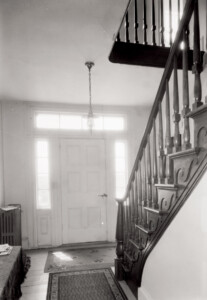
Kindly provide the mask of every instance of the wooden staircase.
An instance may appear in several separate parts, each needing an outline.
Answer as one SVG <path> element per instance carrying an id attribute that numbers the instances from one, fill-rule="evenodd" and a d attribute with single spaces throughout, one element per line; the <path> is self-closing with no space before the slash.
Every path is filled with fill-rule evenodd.
<path id="1" fill-rule="evenodd" d="M 137 156 L 128 183 L 124 199 L 116 199 L 118 204 L 118 210 L 116 236 L 117 242 L 115 266 L 115 273 L 118 280 L 126 280 L 134 291 L 141 285 L 143 269 L 148 256 L 183 205 L 202 176 L 207 169 L 207 103 L 203 104 L 201 100 L 201 81 L 202 63 L 200 47 L 199 13 L 198 0 L 187 0 L 178 30 L 167 59 L 164 72 Z M 193 36 L 192 63 L 189 57 L 189 23 L 193 21 Z M 194 85 L 193 102 L 190 106 L 189 77 L 188 69 L 192 69 Z M 178 63 L 182 68 L 182 89 L 178 79 Z M 183 49 L 179 46 L 183 43 Z M 179 110 L 182 105 L 182 111 Z M 182 101 L 178 100 L 182 97 Z"/>

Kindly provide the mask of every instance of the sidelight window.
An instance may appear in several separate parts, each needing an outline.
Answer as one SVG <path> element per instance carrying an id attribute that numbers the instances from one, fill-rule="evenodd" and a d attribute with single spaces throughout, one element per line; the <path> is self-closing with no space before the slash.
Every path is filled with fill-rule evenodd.
<path id="1" fill-rule="evenodd" d="M 116 198 L 122 198 L 124 195 L 126 187 L 127 166 L 126 157 L 126 143 L 121 141 L 117 141 L 115 144 L 115 178 L 116 194 Z"/>
<path id="2" fill-rule="evenodd" d="M 48 141 L 44 140 L 37 140 L 36 143 L 35 156 L 36 154 L 36 203 L 37 209 L 50 209 L 51 207 L 51 197 L 50 193 L 49 174 L 49 156 Z"/>

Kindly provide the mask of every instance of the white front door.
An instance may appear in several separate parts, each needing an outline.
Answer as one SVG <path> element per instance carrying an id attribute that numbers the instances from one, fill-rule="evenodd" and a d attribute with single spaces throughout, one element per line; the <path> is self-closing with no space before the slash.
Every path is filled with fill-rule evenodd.
<path id="1" fill-rule="evenodd" d="M 61 141 L 61 180 L 62 202 L 62 238 L 63 244 L 84 242 L 101 241 L 107 240 L 106 207 L 107 198 L 99 196 L 106 193 L 105 172 L 105 145 L 104 140 L 99 139 L 69 139 Z"/>

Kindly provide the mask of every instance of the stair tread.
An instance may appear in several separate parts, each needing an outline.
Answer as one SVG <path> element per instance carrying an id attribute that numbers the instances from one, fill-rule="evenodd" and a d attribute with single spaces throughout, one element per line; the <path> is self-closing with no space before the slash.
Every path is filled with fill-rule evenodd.
<path id="1" fill-rule="evenodd" d="M 182 157 L 196 154 L 199 152 L 199 148 L 193 148 L 191 149 L 184 150 L 174 153 L 168 155 L 168 156 L 173 159 L 178 157 Z"/>
<path id="2" fill-rule="evenodd" d="M 187 116 L 188 117 L 194 118 L 194 117 L 199 115 L 204 112 L 207 111 L 207 103 L 206 103 L 202 105 L 196 109 L 188 113 Z"/>
<path id="3" fill-rule="evenodd" d="M 139 250 L 141 250 L 145 247 L 139 245 L 139 244 L 134 241 L 131 239 L 129 239 L 130 243 L 131 243 Z"/>
<path id="4" fill-rule="evenodd" d="M 124 251 L 125 254 L 132 263 L 134 260 L 129 253 L 126 252 L 128 251 Z"/>
<path id="5" fill-rule="evenodd" d="M 135 224 L 135 227 L 139 229 L 145 233 L 147 234 L 151 234 L 155 231 L 153 230 L 148 229 L 141 225 Z"/>
<path id="6" fill-rule="evenodd" d="M 168 190 L 172 189 L 176 189 L 177 191 L 178 187 L 178 186 L 174 184 L 155 184 L 155 188 L 156 187 L 159 189 L 170 189 Z"/>
<path id="7" fill-rule="evenodd" d="M 152 208 L 148 207 L 144 207 L 144 209 L 153 213 L 161 215 L 168 214 L 168 211 L 163 211 L 159 209 Z"/>

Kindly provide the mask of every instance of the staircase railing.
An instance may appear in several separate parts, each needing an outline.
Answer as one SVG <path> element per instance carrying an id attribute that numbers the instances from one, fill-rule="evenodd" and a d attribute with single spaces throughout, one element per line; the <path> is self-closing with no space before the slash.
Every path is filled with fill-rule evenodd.
<path id="1" fill-rule="evenodd" d="M 124 15 L 109 56 L 109 60 L 114 63 L 128 64 L 135 65 L 165 68 L 167 59 L 175 38 L 175 35 L 179 26 L 181 18 L 183 14 L 183 8 L 184 2 L 188 3 L 188 0 L 183 1 L 161 0 L 153 1 L 155 0 L 130 0 Z M 188 39 L 188 53 L 189 67 L 191 67 L 193 60 L 193 55 L 192 51 L 193 45 L 192 22 L 189 22 Z M 178 59 L 177 69 L 182 69 L 181 59 Z M 202 40 L 202 45 L 204 44 L 204 40 Z"/>
<path id="2" fill-rule="evenodd" d="M 127 186 L 125 196 L 121 199 L 117 199 L 118 205 L 118 211 L 116 237 L 117 241 L 117 257 L 115 261 L 115 270 L 116 276 L 119 280 L 129 278 L 133 278 L 136 282 L 137 287 L 141 285 L 142 274 L 145 262 L 149 254 L 158 241 L 161 236 L 184 202 L 188 194 L 186 187 L 192 172 L 198 165 L 197 149 L 201 145 L 197 141 L 193 149 L 191 139 L 192 135 L 189 117 L 202 107 L 206 107 L 201 101 L 201 75 L 202 69 L 200 47 L 198 0 L 188 0 L 185 5 L 184 10 L 177 33 L 168 58 L 158 91 L 156 96 L 146 128 Z M 190 108 L 189 73 L 189 57 L 188 53 L 189 47 L 189 24 L 193 15 L 194 24 L 193 29 L 194 38 L 193 45 L 193 62 L 192 69 L 194 85 L 192 111 L 192 113 Z M 188 158 L 184 164 L 188 165 L 187 171 L 180 166 L 180 161 L 174 162 L 175 157 L 181 157 L 185 154 Z M 178 74 L 178 61 L 181 57 L 182 69 L 181 74 Z M 201 127 L 197 127 L 193 134 L 198 134 Z M 180 88 L 179 75 L 182 79 L 182 88 Z M 182 94 L 182 104 L 178 101 Z M 180 109 L 181 104 L 182 106 L 182 113 Z M 170 100 L 172 95 L 173 101 Z"/>
<path id="3" fill-rule="evenodd" d="M 163 47 L 167 46 L 171 46 L 173 42 L 173 38 L 177 30 L 183 12 L 180 0 L 174 1 L 170 0 L 166 1 L 160 0 L 161 1 L 149 0 L 130 0 L 124 15 L 121 23 L 116 37 L 116 41 L 120 42 L 121 41 L 127 43 L 137 43 L 154 45 L 158 45 Z"/>

